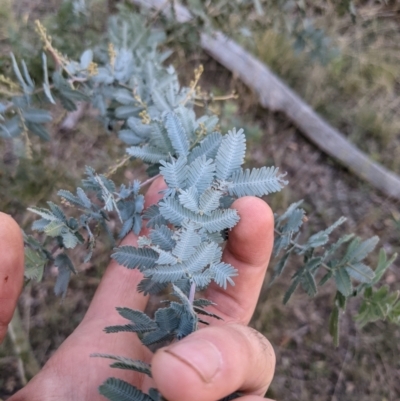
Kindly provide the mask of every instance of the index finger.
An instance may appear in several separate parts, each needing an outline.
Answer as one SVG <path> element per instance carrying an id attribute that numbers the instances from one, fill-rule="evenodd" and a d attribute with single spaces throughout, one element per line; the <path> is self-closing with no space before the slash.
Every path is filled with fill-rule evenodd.
<path id="1" fill-rule="evenodd" d="M 24 273 L 24 253 L 22 232 L 20 228 L 12 217 L 4 213 L 0 212 L 0 344 L 5 336 L 7 331 L 7 327 L 12 317 L 16 307 L 17 301 L 22 289 Z"/>
<path id="2" fill-rule="evenodd" d="M 223 253 L 223 261 L 230 264 L 238 270 L 238 275 L 234 280 L 235 286 L 229 285 L 226 290 L 213 283 L 208 287 L 205 296 L 216 304 L 208 309 L 224 319 L 224 322 L 234 322 L 248 324 L 256 306 L 272 251 L 274 236 L 274 217 L 271 209 L 266 202 L 258 198 L 252 197 L 244 197 L 237 200 L 232 204 L 232 208 L 236 209 L 240 217 L 240 221 L 229 233 L 229 238 Z"/>

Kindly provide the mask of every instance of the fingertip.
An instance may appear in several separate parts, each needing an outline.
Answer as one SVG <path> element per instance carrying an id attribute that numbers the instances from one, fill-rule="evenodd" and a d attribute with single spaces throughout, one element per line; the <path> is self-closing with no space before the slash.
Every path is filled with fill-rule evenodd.
<path id="1" fill-rule="evenodd" d="M 230 234 L 227 246 L 231 254 L 239 261 L 251 265 L 264 265 L 268 263 L 272 250 L 274 231 L 274 216 L 270 207 L 266 202 L 259 198 L 247 196 L 237 200 L 232 204 L 232 208 L 236 209 L 240 217 L 240 221 L 232 230 Z"/>
<path id="2" fill-rule="evenodd" d="M 0 299 L 2 300 L 0 304 L 0 343 L 5 335 L 7 330 L 7 326 L 10 321 L 15 310 L 18 298 L 22 290 L 24 275 L 24 247 L 23 236 L 20 227 L 10 215 L 0 212 Z"/>

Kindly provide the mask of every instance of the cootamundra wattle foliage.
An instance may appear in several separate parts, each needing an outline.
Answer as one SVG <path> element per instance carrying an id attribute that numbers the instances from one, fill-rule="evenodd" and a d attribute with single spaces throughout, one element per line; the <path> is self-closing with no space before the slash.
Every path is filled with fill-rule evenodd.
<path id="1" fill-rule="evenodd" d="M 235 199 L 249 195 L 261 197 L 280 190 L 288 183 L 275 166 L 245 169 L 246 138 L 243 130 L 233 128 L 224 134 L 219 131 L 217 117 L 207 110 L 204 115 L 197 116 L 194 109 L 199 100 L 195 88 L 202 70 L 196 70 L 194 83 L 189 87 L 181 86 L 174 68 L 164 64 L 171 52 L 159 50 L 164 37 L 163 32 L 146 27 L 137 15 L 126 14 L 110 19 L 108 37 L 98 48 L 85 50 L 78 62 L 58 53 L 41 24 L 36 25 L 44 44 L 43 63 L 44 83 L 37 89 L 23 61 L 20 66 L 12 55 L 12 63 L 18 84 L 13 83 L 14 96 L 0 98 L 0 135 L 12 141 L 29 143 L 28 135 L 33 134 L 49 140 L 45 124 L 53 118 L 45 103 L 55 103 L 57 99 L 69 111 L 76 109 L 76 101 L 86 101 L 96 107 L 105 126 L 118 132 L 119 140 L 126 145 L 127 162 L 132 158 L 141 160 L 148 165 L 149 179 L 143 182 L 135 181 L 118 185 L 106 174 L 99 174 L 88 166 L 81 186 L 74 192 L 60 190 L 61 206 L 48 201 L 48 208 L 32 207 L 28 209 L 41 217 L 32 225 L 46 240 L 46 247 L 31 235 L 26 235 L 26 278 L 41 280 L 45 267 L 56 265 L 59 272 L 55 286 L 55 293 L 65 296 L 70 276 L 77 272 L 68 254 L 77 246 L 86 247 L 85 263 L 91 259 L 100 229 L 114 240 L 109 224 L 110 218 L 120 220 L 119 239 L 133 231 L 138 236 L 144 223 L 150 229 L 149 234 L 138 238 L 138 247 L 126 246 L 115 247 L 111 257 L 128 269 L 139 269 L 144 276 L 137 290 L 146 294 L 171 293 L 168 299 L 155 313 L 154 318 L 122 306 L 115 311 L 128 321 L 125 325 L 106 327 L 107 333 L 134 332 L 146 346 L 153 347 L 158 344 L 181 339 L 196 330 L 204 315 L 219 318 L 207 311 L 210 301 L 196 297 L 196 291 L 205 289 L 212 281 L 224 288 L 234 284 L 237 269 L 221 260 L 223 244 L 230 229 L 238 223 L 239 216 L 231 206 Z M 376 289 L 382 276 L 397 255 L 388 260 L 384 251 L 380 251 L 378 265 L 374 271 L 364 260 L 377 244 L 378 238 L 374 237 L 363 241 L 352 234 L 342 236 L 336 242 L 330 243 L 330 234 L 346 220 L 341 218 L 331 226 L 300 242 L 299 237 L 305 214 L 298 201 L 276 218 L 274 254 L 276 259 L 271 282 L 283 272 L 290 257 L 294 256 L 303 261 L 293 276 L 284 298 L 285 304 L 300 285 L 309 296 L 316 296 L 319 287 L 331 281 L 336 290 L 330 321 L 330 331 L 337 344 L 339 329 L 339 311 L 345 309 L 349 297 L 363 296 L 360 312 L 356 317 L 361 325 L 379 319 L 388 319 L 396 324 L 400 324 L 400 306 L 397 293 L 392 293 L 385 286 Z M 131 385 L 116 378 L 110 378 L 100 386 L 100 392 L 111 400 L 157 401 L 163 397 L 152 388 L 147 395 Z M 166 184 L 162 199 L 144 211 L 143 188 L 158 176 L 162 176 Z M 119 356 L 98 354 L 114 361 L 112 367 L 137 371 L 151 376 L 151 366 Z M 53 58 L 54 68 L 49 72 L 46 53 Z M 67 217 L 66 210 L 77 209 L 79 216 Z"/>

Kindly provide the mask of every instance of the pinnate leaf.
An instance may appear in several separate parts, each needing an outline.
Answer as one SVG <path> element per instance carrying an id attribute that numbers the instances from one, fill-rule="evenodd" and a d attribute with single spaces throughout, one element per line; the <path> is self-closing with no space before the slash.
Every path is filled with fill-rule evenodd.
<path id="1" fill-rule="evenodd" d="M 111 377 L 106 380 L 99 388 L 100 394 L 107 398 L 111 401 L 152 401 L 152 398 L 134 386 L 120 379 Z"/>
<path id="2" fill-rule="evenodd" d="M 234 129 L 224 136 L 216 156 L 216 169 L 217 177 L 221 180 L 228 180 L 235 171 L 240 168 L 244 161 L 246 146 L 245 136 L 242 129 L 238 130 Z"/>
<path id="3" fill-rule="evenodd" d="M 288 182 L 283 179 L 283 175 L 278 175 L 278 168 L 272 167 L 263 167 L 259 169 L 256 168 L 243 170 L 243 169 L 234 171 L 230 180 L 231 182 L 229 188 L 230 195 L 241 197 L 244 196 L 261 196 L 280 191 Z"/>

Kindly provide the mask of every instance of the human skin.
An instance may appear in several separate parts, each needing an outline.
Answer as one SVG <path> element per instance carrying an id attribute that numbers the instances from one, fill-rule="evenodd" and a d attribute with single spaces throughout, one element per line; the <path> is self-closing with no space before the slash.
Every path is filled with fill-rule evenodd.
<path id="1" fill-rule="evenodd" d="M 6 335 L 8 325 L 11 320 L 15 307 L 23 285 L 24 262 L 23 239 L 21 230 L 12 217 L 4 213 L 0 212 L 0 344 Z"/>
<path id="2" fill-rule="evenodd" d="M 154 354 L 142 344 L 136 335 L 131 333 L 106 334 L 103 330 L 106 326 L 125 324 L 125 320 L 116 312 L 115 307 L 126 307 L 143 311 L 147 305 L 148 297 L 134 290 L 142 278 L 140 271 L 127 269 L 112 259 L 106 271 L 83 320 L 34 378 L 25 387 L 12 397 L 9 401 L 51 401 L 55 400 L 72 401 L 100 401 L 106 399 L 98 393 L 98 386 L 110 376 L 125 380 L 146 392 L 151 387 L 156 387 L 169 401 L 215 401 L 235 391 L 241 391 L 240 401 L 261 401 L 272 379 L 275 367 L 275 356 L 272 346 L 264 336 L 247 326 L 255 309 L 271 253 L 273 242 L 273 214 L 268 205 L 258 198 L 244 197 L 234 202 L 232 207 L 238 210 L 241 220 L 231 231 L 223 255 L 223 260 L 233 265 L 239 272 L 234 285 L 224 290 L 214 284 L 210 285 L 204 295 L 216 304 L 206 309 L 223 317 L 223 321 L 209 320 L 210 325 L 200 329 L 179 342 L 160 349 Z M 89 357 L 93 353 L 118 355 L 151 363 L 153 379 L 138 373 L 110 368 L 108 359 Z M 10 248 L 12 253 L 0 251 L 0 271 L 3 265 L 1 259 L 16 260 L 15 269 L 22 272 L 23 267 L 17 254 L 23 254 L 22 243 L 18 241 Z M 160 197 L 159 191 L 164 188 L 164 183 L 160 178 L 152 184 L 145 197 L 145 207 L 157 202 Z M 7 303 L 1 312 L 7 317 L 12 313 L 20 287 L 19 278 L 15 281 L 14 301 Z M 122 241 L 123 245 L 137 245 L 137 236 L 130 234 Z M 7 249 L 0 241 L 0 249 Z M 146 234 L 144 229 L 140 235 Z"/>

